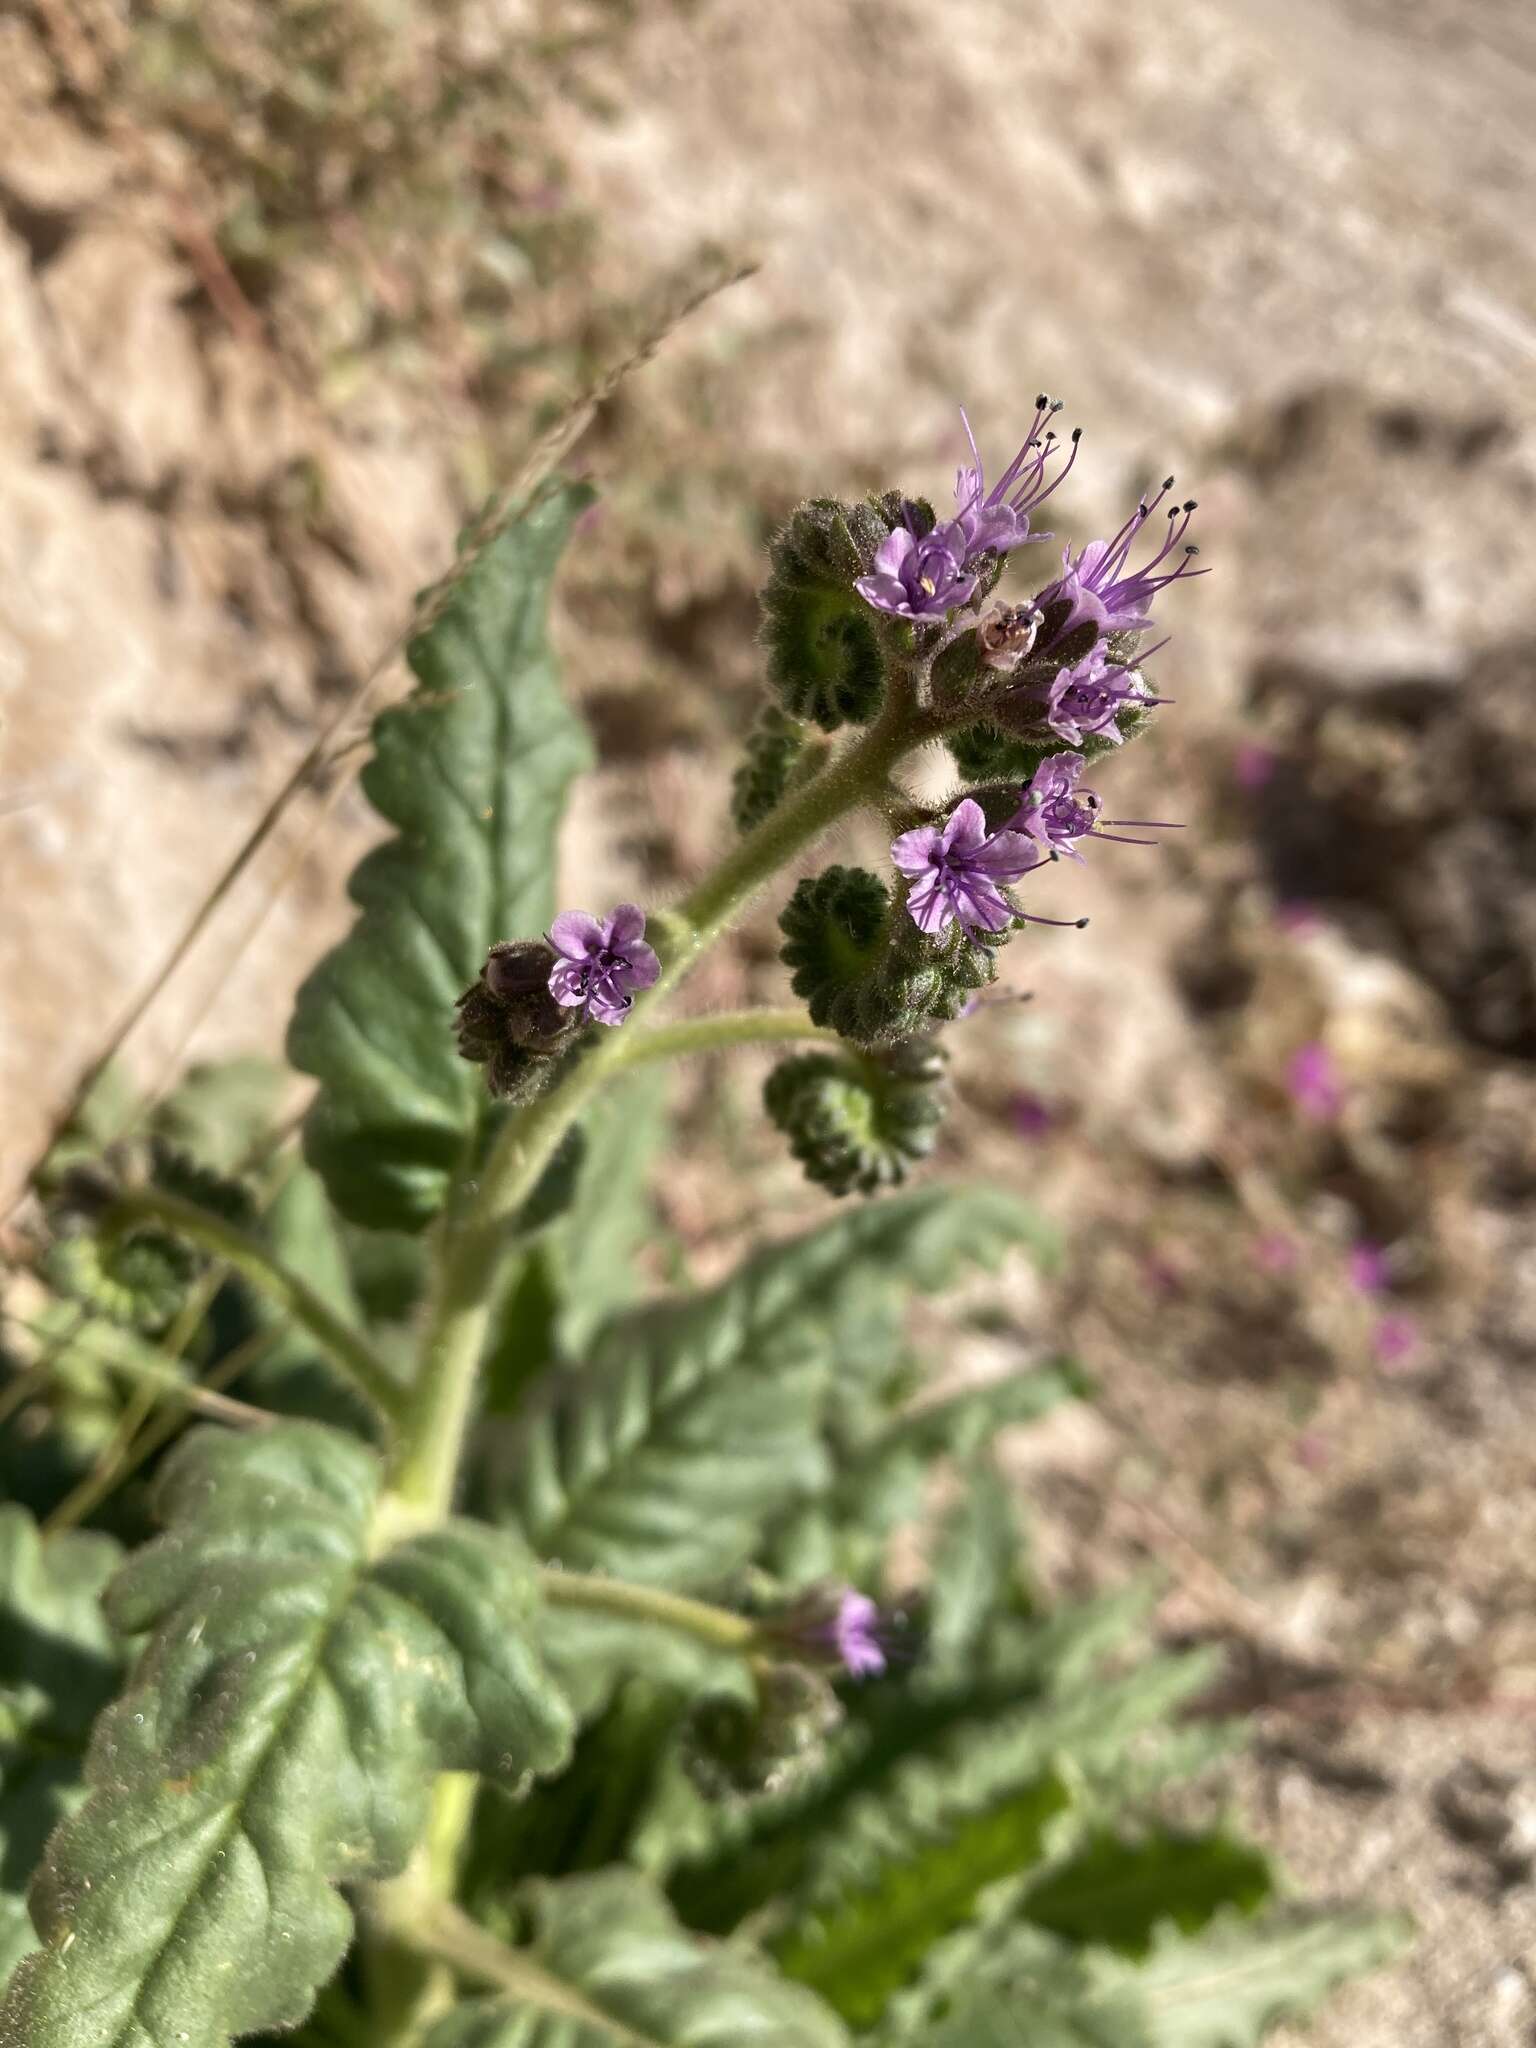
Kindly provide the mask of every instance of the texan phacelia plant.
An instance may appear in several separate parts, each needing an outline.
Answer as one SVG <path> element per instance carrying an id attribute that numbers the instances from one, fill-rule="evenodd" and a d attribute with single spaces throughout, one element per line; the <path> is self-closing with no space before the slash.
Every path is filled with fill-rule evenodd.
<path id="1" fill-rule="evenodd" d="M 1188 503 L 1141 502 L 1117 533 L 1047 558 L 1040 520 L 1078 456 L 1042 396 L 1016 454 L 991 481 L 974 441 L 944 510 L 902 493 L 805 503 L 773 541 L 762 603 L 766 698 L 731 784 L 733 844 L 673 902 L 573 903 L 556 888 L 555 836 L 590 742 L 561 689 L 545 621 L 555 570 L 589 491 L 551 482 L 475 534 L 410 649 L 416 688 L 376 718 L 362 787 L 387 832 L 350 879 L 357 920 L 297 992 L 287 1053 L 307 1085 L 299 1144 L 284 1078 L 255 1063 L 196 1071 L 152 1106 L 93 1092 L 39 1174 L 0 1362 L 0 2043 L 5 2048 L 216 2048 L 252 2036 L 312 2048 L 848 2048 L 956 2048 L 1013 2038 L 1145 2048 L 1245 2043 L 1390 1947 L 1395 1931 L 1369 1916 L 1277 1904 L 1266 1859 L 1219 1824 L 1179 1829 L 1158 1803 L 1165 1785 L 1222 1757 L 1232 1731 L 1178 1715 L 1212 1680 L 1205 1653 L 1128 1654 L 1144 1604 L 1130 1597 L 1048 1612 L 1026 1579 L 1015 1495 L 991 1457 L 995 1433 L 1089 1390 L 1064 1359 L 934 1398 L 908 1342 L 905 1307 L 1010 1251 L 1049 1255 L 1033 1212 L 996 1186 L 903 1183 L 931 1154 L 947 1102 L 948 1028 L 973 1010 L 1024 933 L 1063 923 L 1053 886 L 1102 841 L 1145 843 L 1161 826 L 1103 817 L 1093 776 L 1164 707 L 1142 639 L 1191 565 Z M 782 1047 L 764 1106 L 806 1176 L 845 1205 L 698 1286 L 646 1195 L 665 1125 L 663 1063 L 740 1046 Z M 768 889 L 780 891 L 784 1003 L 721 1013 L 673 1008 L 697 966 Z M 923 1514 L 936 1459 L 953 1477 L 918 1583 L 892 1581 L 891 1536 Z M 883 851 L 874 866 L 815 864 L 830 833 L 861 818 Z M 917 795 L 907 765 L 943 744 L 958 778 L 938 803 Z"/>

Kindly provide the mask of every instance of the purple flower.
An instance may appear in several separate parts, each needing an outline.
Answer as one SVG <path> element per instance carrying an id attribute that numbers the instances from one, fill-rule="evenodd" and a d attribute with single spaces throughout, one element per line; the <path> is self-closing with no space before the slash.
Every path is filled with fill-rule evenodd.
<path id="1" fill-rule="evenodd" d="M 586 1019 L 608 1026 L 619 1026 L 631 1010 L 634 993 L 654 985 L 661 969 L 656 954 L 644 940 L 645 914 L 636 904 L 619 904 L 604 924 L 585 912 L 563 912 L 552 923 L 548 937 L 559 958 L 549 974 L 549 988 L 557 1003 L 565 1007 L 580 1007 Z"/>
<path id="2" fill-rule="evenodd" d="M 1326 1045 L 1314 1040 L 1302 1046 L 1292 1056 L 1287 1067 L 1287 1087 L 1296 1106 L 1309 1119 L 1316 1122 L 1332 1122 L 1343 1109 L 1344 1093 L 1331 1052 Z"/>
<path id="3" fill-rule="evenodd" d="M 1035 841 L 1047 857 L 1062 853 L 1080 861 L 1083 857 L 1074 842 L 1092 832 L 1098 816 L 1099 800 L 1093 791 L 1077 789 L 1085 763 L 1080 754 L 1056 754 L 1041 762 L 1021 794 L 1021 805 L 1009 825 Z"/>
<path id="4" fill-rule="evenodd" d="M 1273 748 L 1254 742 L 1243 742 L 1237 747 L 1234 758 L 1234 776 L 1239 787 L 1246 792 L 1255 792 L 1265 787 L 1273 778 L 1277 764 L 1277 758 Z"/>
<path id="5" fill-rule="evenodd" d="M 876 1601 L 850 1589 L 842 1595 L 830 1625 L 831 1643 L 838 1659 L 850 1675 L 860 1678 L 882 1675 L 887 1667 L 887 1654 L 880 1637 L 880 1614 Z"/>
<path id="6" fill-rule="evenodd" d="M 943 826 L 927 825 L 901 835 L 891 847 L 891 857 L 898 871 L 911 882 L 906 907 L 920 930 L 933 937 L 943 933 L 957 919 L 969 934 L 1004 931 L 1016 914 L 1002 895 L 999 885 L 1013 882 L 1043 863 L 1037 846 L 1022 833 L 1006 829 L 989 836 L 981 807 L 973 798 L 963 799 Z"/>
<path id="7" fill-rule="evenodd" d="M 1349 1278 L 1356 1290 L 1367 1295 L 1378 1295 L 1386 1292 L 1390 1284 L 1390 1274 L 1386 1254 L 1381 1246 L 1363 1241 L 1351 1247 L 1347 1263 Z"/>
<path id="8" fill-rule="evenodd" d="M 1378 1362 L 1385 1372 L 1393 1372 L 1407 1363 L 1419 1345 L 1419 1329 L 1413 1318 L 1403 1313 L 1391 1313 L 1378 1318 L 1372 1333 L 1372 1346 Z"/>
<path id="9" fill-rule="evenodd" d="M 1021 806 L 1007 824 L 1034 840 L 1050 859 L 1063 854 L 1078 860 L 1084 859 L 1074 842 L 1091 835 L 1121 843 L 1148 845 L 1157 843 L 1103 830 L 1104 825 L 1132 825 L 1147 829 L 1180 829 L 1168 821 L 1102 820 L 1099 811 L 1100 799 L 1090 790 L 1077 788 L 1085 763 L 1080 754 L 1056 754 L 1043 760 L 1021 793 Z"/>
<path id="10" fill-rule="evenodd" d="M 1198 548 L 1186 544 L 1177 568 L 1159 573 L 1160 566 L 1183 540 L 1197 503 L 1193 499 L 1169 509 L 1167 534 L 1162 547 L 1141 569 L 1127 570 L 1128 554 L 1138 535 L 1174 485 L 1171 476 L 1151 502 L 1143 501 L 1111 540 L 1090 542 L 1077 553 L 1063 552 L 1064 575 L 1039 594 L 1035 602 L 1048 613 L 1064 604 L 1068 607 L 1059 624 L 1053 621 L 1053 639 L 1059 639 L 1090 620 L 1102 636 L 1116 632 L 1140 630 L 1149 624 L 1152 603 L 1161 590 L 1184 576 L 1208 573 L 1192 567 Z"/>
<path id="11" fill-rule="evenodd" d="M 1027 439 L 989 493 L 986 489 L 983 464 L 964 408 L 961 413 L 973 463 L 956 471 L 956 524 L 963 530 L 967 545 L 967 560 L 988 549 L 1003 554 L 1021 545 L 1051 538 L 1029 532 L 1029 516 L 1063 481 L 1075 462 L 1081 430 L 1074 430 L 1066 460 L 1047 481 L 1050 463 L 1061 451 L 1056 434 L 1041 429 L 1061 405 L 1042 394 L 1036 399 L 1036 412 Z"/>
<path id="12" fill-rule="evenodd" d="M 1121 745 L 1123 737 L 1117 725 L 1118 715 L 1130 705 L 1160 702 L 1137 689 L 1138 671 L 1110 662 L 1098 646 L 1077 663 L 1059 670 L 1049 689 L 1046 705 L 1046 721 L 1052 731 L 1073 746 L 1080 746 L 1087 737 L 1101 737 L 1112 744 Z"/>
<path id="13" fill-rule="evenodd" d="M 1061 483 L 1075 459 L 1078 435 L 1072 435 L 1072 452 L 1052 476 L 1049 468 L 1060 449 L 1055 433 L 1041 430 L 1056 406 L 1041 395 L 1028 439 L 988 493 L 981 461 L 964 409 L 961 414 L 974 462 L 956 472 L 956 517 L 921 533 L 917 508 L 908 502 L 903 508 L 903 519 L 876 551 L 872 574 L 857 580 L 855 587 L 871 606 L 892 615 L 916 621 L 938 618 L 970 601 L 976 590 L 976 565 L 986 552 L 1004 553 L 1029 542 L 1050 537 L 1029 532 L 1029 513 Z"/>
<path id="14" fill-rule="evenodd" d="M 1020 1138 L 1033 1141 L 1042 1139 L 1050 1133 L 1054 1120 L 1050 1106 L 1038 1094 L 1028 1090 L 1019 1090 L 1011 1097 L 1008 1106 L 1009 1120 L 1015 1132 Z"/>
<path id="15" fill-rule="evenodd" d="M 892 615 L 914 620 L 938 618 L 972 598 L 977 578 L 966 569 L 968 542 L 959 522 L 949 522 L 920 537 L 915 528 L 916 508 L 906 507 L 906 524 L 895 527 L 880 545 L 874 559 L 874 574 L 858 579 L 855 587 L 871 606 Z"/>

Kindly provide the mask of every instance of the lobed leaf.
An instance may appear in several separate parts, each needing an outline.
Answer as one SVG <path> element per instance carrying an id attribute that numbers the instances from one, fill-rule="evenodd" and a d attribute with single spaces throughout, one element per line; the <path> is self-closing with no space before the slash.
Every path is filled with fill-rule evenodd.
<path id="1" fill-rule="evenodd" d="M 85 1765 L 92 1796 L 53 1838 L 31 1894 L 32 1917 L 47 1947 L 21 1964 L 0 2014 L 0 2042 L 11 2048 L 218 2048 L 243 2031 L 298 2023 L 347 1948 L 352 1919 L 334 1884 L 399 1872 L 418 1837 L 435 1771 L 475 1769 L 508 1783 L 561 1765 L 569 1752 L 570 1714 L 531 1649 L 538 1587 L 526 1556 L 510 1537 L 462 1523 L 433 1531 L 370 1558 L 370 1525 L 381 1475 L 372 1454 L 350 1437 L 309 1423 L 289 1423 L 250 1437 L 194 1430 L 166 1463 L 158 1492 L 166 1533 L 135 1556 L 108 1590 L 107 1615 L 121 1630 L 150 1636 L 122 1697 L 98 1722 Z"/>
<path id="2" fill-rule="evenodd" d="M 42 1540 L 29 1513 L 17 1505 L 0 1506 L 0 1987 L 21 1956 L 36 1946 L 25 1902 L 26 1885 L 54 1828 L 81 1798 L 80 1766 L 92 1720 L 115 1691 L 123 1652 L 101 1612 L 100 1594 L 120 1558 L 117 1543 L 102 1535 L 65 1531 Z"/>
<path id="3" fill-rule="evenodd" d="M 574 487 L 551 487 L 463 573 L 439 616 L 408 650 L 417 688 L 373 724 L 374 755 L 361 777 L 369 801 L 399 835 L 366 856 L 351 878 L 350 893 L 363 912 L 349 935 L 315 969 L 299 991 L 287 1045 L 291 1062 L 322 1084 L 305 1124 L 305 1151 L 344 1216 L 371 1227 L 420 1230 L 442 1207 L 452 1176 L 469 1162 L 490 1107 L 481 1074 L 457 1056 L 453 1027 L 455 999 L 478 974 L 493 941 L 540 931 L 553 915 L 555 838 L 568 784 L 590 759 L 586 735 L 561 694 L 546 622 L 551 580 L 574 518 L 592 494 Z"/>
<path id="4" fill-rule="evenodd" d="M 1307 2015 L 1333 1988 L 1390 1960 L 1405 1946 L 1410 1930 L 1402 1916 L 1298 1907 L 1249 1920 L 1229 1915 L 1192 1939 L 1165 1929 L 1146 1961 L 1137 1967 L 1111 1958 L 1096 1962 L 1096 1977 L 1108 1988 L 1132 1983 L 1147 2009 L 1154 2048 L 1252 2048 L 1274 2022 Z"/>
<path id="5" fill-rule="evenodd" d="M 515 1517 L 539 1552 L 576 1568 L 607 1570 L 648 1583 L 683 1588 L 718 1581 L 749 1559 L 769 1518 L 831 1484 L 822 1420 L 835 1382 L 886 1368 L 900 1325 L 892 1307 L 914 1289 L 937 1289 L 968 1259 L 992 1257 L 1027 1226 L 1028 1211 L 995 1191 L 928 1188 L 867 1207 L 756 1255 L 714 1289 L 653 1304 L 607 1324 L 582 1370 L 552 1377 L 540 1408 L 504 1450 L 489 1485 L 501 1511 Z"/>
<path id="6" fill-rule="evenodd" d="M 1251 1914 L 1273 1896 L 1274 1874 L 1265 1855 L 1222 1830 L 1192 1835 L 1157 1826 L 1130 1842 L 1107 1830 L 1097 1832 L 1068 1859 L 1031 1888 L 1020 1908 L 1026 1919 L 1075 1942 L 1102 1945 L 1133 1954 L 1145 1953 L 1159 1925 L 1168 1923 L 1186 1934 L 1196 1932 L 1224 1908 Z"/>
<path id="7" fill-rule="evenodd" d="M 1033 1784 L 966 1818 L 949 1833 L 927 1839 L 918 1828 L 906 1829 L 900 1848 L 882 1863 L 871 1884 L 801 1913 L 772 1946 L 786 1974 L 819 1990 L 847 2020 L 865 2028 L 878 2020 L 890 1997 L 914 1976 L 931 1946 L 976 1911 L 987 1889 L 1027 1871 L 1044 1855 L 1049 1825 L 1071 1806 L 1071 1794 L 1060 1772 L 1047 1769 Z"/>
<path id="8" fill-rule="evenodd" d="M 477 2001 L 443 2018 L 431 2031 L 423 2048 L 747 2048 L 845 2048 L 847 2035 L 832 2013 L 806 1989 L 785 1980 L 762 1956 L 746 1948 L 709 1946 L 681 1929 L 654 1888 L 635 1872 L 613 1871 L 527 1887 L 535 1931 L 527 1995 Z"/>

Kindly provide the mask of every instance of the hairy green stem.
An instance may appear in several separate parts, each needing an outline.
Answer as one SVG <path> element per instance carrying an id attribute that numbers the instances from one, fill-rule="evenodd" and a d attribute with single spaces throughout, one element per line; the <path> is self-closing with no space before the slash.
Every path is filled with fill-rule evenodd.
<path id="1" fill-rule="evenodd" d="M 268 1427 L 277 1419 L 270 1412 L 190 1381 L 171 1358 L 127 1329 L 101 1321 L 88 1321 L 71 1336 L 70 1346 L 106 1369 L 154 1391 L 176 1405 L 237 1426 Z M 38 1324 L 19 1319 L 19 1325 L 41 1341 L 48 1342 L 52 1334 Z"/>
<path id="2" fill-rule="evenodd" d="M 750 1618 L 704 1602 L 626 1581 L 546 1566 L 539 1576 L 547 1603 L 605 1613 L 629 1620 L 641 1620 L 687 1634 L 724 1651 L 746 1652 L 756 1645 L 758 1625 Z"/>
<path id="3" fill-rule="evenodd" d="M 402 1889 L 382 1901 L 381 1920 L 400 1945 L 448 1965 L 461 1977 L 509 1995 L 515 2002 L 575 2021 L 594 2038 L 610 2039 L 622 2048 L 653 2048 L 653 2044 L 589 2001 L 578 1989 L 552 1974 L 527 1953 L 507 1947 L 452 1904 L 417 1891 Z"/>
<path id="4" fill-rule="evenodd" d="M 154 1223 L 202 1247 L 239 1274 L 302 1327 L 389 1420 L 398 1421 L 404 1412 L 406 1390 L 358 1333 L 339 1317 L 304 1279 L 288 1270 L 259 1240 L 211 1211 L 163 1191 L 144 1188 L 129 1191 L 115 1204 L 103 1223 L 103 1236 L 122 1234 L 144 1223 Z"/>
<path id="5" fill-rule="evenodd" d="M 413 1398 L 402 1426 L 391 1486 L 402 1508 L 426 1522 L 439 1520 L 450 1508 L 491 1311 L 495 1270 L 511 1241 L 510 1225 L 572 1124 L 610 1081 L 625 1070 L 674 1051 L 702 1049 L 705 1043 L 747 1042 L 745 1024 L 710 1041 L 699 1036 L 708 1020 L 648 1029 L 642 1020 L 687 978 L 704 954 L 778 871 L 843 817 L 879 794 L 900 758 L 934 733 L 915 705 L 912 684 L 894 677 L 889 702 L 879 721 L 785 800 L 734 848 L 666 919 L 671 938 L 660 978 L 625 1029 L 609 1031 L 573 1060 L 564 1079 L 507 1125 L 481 1172 L 477 1191 L 456 1204 L 440 1225 L 435 1289 Z"/>

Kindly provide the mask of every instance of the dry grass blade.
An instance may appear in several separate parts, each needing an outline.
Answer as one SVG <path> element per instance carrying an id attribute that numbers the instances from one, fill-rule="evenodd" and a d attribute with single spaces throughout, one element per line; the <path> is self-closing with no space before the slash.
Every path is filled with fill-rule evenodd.
<path id="1" fill-rule="evenodd" d="M 534 443 L 514 478 L 473 525 L 450 570 L 418 596 L 411 613 L 345 699 L 270 800 L 249 833 L 194 910 L 163 962 L 115 1025 L 83 1071 L 44 1144 L 10 1194 L 2 1220 L 8 1220 L 24 1197 L 36 1172 L 110 1062 L 116 1058 L 199 941 L 230 892 L 249 869 L 296 798 L 348 753 L 348 776 L 360 754 L 351 727 L 369 711 L 386 674 L 411 638 L 432 625 L 473 563 L 511 523 L 589 428 L 601 406 L 635 370 L 647 362 L 680 324 L 715 295 L 752 274 L 755 267 L 712 256 L 695 265 L 683 282 L 661 292 L 633 347 L 592 383 Z M 265 919 L 265 909 L 244 928 L 210 986 L 220 986 Z"/>

